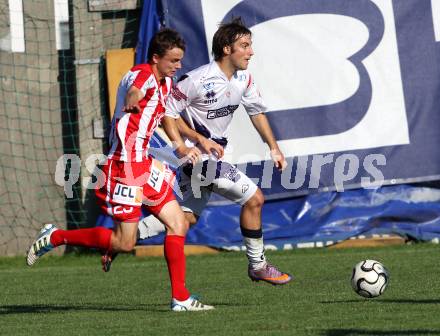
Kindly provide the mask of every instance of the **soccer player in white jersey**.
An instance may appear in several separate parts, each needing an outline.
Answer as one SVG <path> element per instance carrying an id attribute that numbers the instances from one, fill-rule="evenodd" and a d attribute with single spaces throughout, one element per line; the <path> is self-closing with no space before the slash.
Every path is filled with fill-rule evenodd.
<path id="1" fill-rule="evenodd" d="M 149 140 L 165 113 L 165 102 L 171 87 L 171 78 L 181 66 L 181 60 L 184 54 L 185 43 L 178 33 L 170 29 L 164 29 L 156 34 L 150 43 L 148 55 L 148 63 L 135 66 L 124 76 L 120 83 L 110 137 L 111 148 L 103 168 L 102 186 L 95 191 L 101 209 L 113 218 L 115 225 L 114 231 L 102 227 L 74 230 L 59 230 L 52 224 L 46 224 L 39 235 L 29 249 L 27 260 L 29 266 L 33 265 L 40 257 L 55 247 L 62 245 L 74 245 L 100 249 L 110 256 L 114 253 L 132 251 L 136 243 L 138 223 L 141 212 L 141 206 L 145 206 L 166 225 L 167 229 L 164 246 L 164 252 L 170 276 L 172 297 L 171 306 L 172 311 L 192 311 L 213 309 L 212 306 L 202 304 L 196 297 L 191 296 L 185 284 L 185 266 L 184 243 L 189 224 L 176 200 L 170 186 L 174 176 L 168 168 L 148 155 Z M 201 152 L 197 149 L 189 149 L 184 154 L 190 160 L 198 157 Z"/>
<path id="2" fill-rule="evenodd" d="M 238 18 L 229 23 L 221 25 L 213 37 L 212 49 L 215 61 L 189 72 L 178 81 L 167 102 L 166 115 L 163 121 L 164 128 L 170 138 L 177 146 L 177 154 L 182 157 L 189 148 L 198 147 L 203 153 L 201 162 L 194 166 L 190 164 L 181 167 L 181 179 L 179 183 L 183 194 L 183 200 L 179 202 L 190 224 L 195 224 L 198 218 L 209 199 L 211 192 L 217 193 L 241 205 L 240 225 L 249 262 L 248 275 L 254 281 L 262 280 L 275 285 L 281 285 L 290 282 L 293 276 L 280 271 L 277 267 L 267 262 L 265 257 L 261 219 L 261 212 L 264 201 L 263 193 L 250 178 L 231 164 L 220 159 L 223 155 L 223 147 L 227 145 L 227 131 L 232 119 L 234 111 L 242 104 L 257 131 L 268 145 L 275 165 L 279 170 L 283 170 L 287 164 L 284 157 L 274 137 L 272 130 L 264 113 L 267 109 L 257 88 L 252 76 L 247 69 L 250 60 L 253 55 L 251 32 Z M 216 149 L 216 158 L 208 152 L 205 145 L 206 139 L 210 139 L 219 144 L 220 149 Z M 141 224 L 147 226 L 157 226 L 158 222 L 151 216 Z M 201 197 L 193 192 L 200 186 Z"/>

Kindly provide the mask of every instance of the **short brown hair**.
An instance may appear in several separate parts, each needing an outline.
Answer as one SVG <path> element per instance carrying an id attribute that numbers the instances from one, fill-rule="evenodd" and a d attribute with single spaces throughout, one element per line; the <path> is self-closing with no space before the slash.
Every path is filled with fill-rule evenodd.
<path id="1" fill-rule="evenodd" d="M 226 46 L 230 46 L 239 38 L 244 35 L 252 35 L 251 31 L 245 26 L 240 16 L 236 18 L 232 19 L 232 21 L 228 23 L 221 24 L 215 34 L 214 34 L 212 46 L 212 53 L 216 61 L 220 60 L 224 55 L 223 48 Z"/>
<path id="2" fill-rule="evenodd" d="M 172 49 L 176 47 L 181 49 L 185 52 L 185 42 L 178 32 L 172 29 L 168 28 L 163 28 L 155 34 L 151 40 L 149 45 L 147 58 L 150 63 L 154 54 L 156 54 L 160 57 L 163 57 L 167 51 Z"/>

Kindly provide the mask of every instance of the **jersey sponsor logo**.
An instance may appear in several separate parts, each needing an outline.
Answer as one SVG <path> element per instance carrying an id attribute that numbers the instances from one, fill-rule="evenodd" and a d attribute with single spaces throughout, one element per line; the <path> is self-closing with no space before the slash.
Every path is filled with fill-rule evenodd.
<path id="1" fill-rule="evenodd" d="M 228 115 L 233 113 L 238 107 L 240 105 L 229 105 L 225 107 L 224 107 L 214 110 L 208 110 L 207 119 L 213 119 L 228 116 Z"/>
<path id="2" fill-rule="evenodd" d="M 142 187 L 136 186 L 129 186 L 117 183 L 114 190 L 112 199 L 115 202 L 122 204 L 129 205 L 138 206 L 142 204 L 142 197 L 143 193 L 142 191 Z"/>
<path id="3" fill-rule="evenodd" d="M 209 99 L 214 98 L 216 95 L 217 94 L 213 91 L 208 91 L 205 95 L 206 98 Z"/>
<path id="4" fill-rule="evenodd" d="M 217 102 L 217 98 L 215 98 L 216 94 L 214 91 L 208 91 L 205 95 L 206 100 L 204 100 L 204 104 L 211 104 Z"/>
<path id="5" fill-rule="evenodd" d="M 204 90 L 208 91 L 213 89 L 214 87 L 214 82 L 210 82 L 210 83 L 203 84 L 202 86 Z"/>
<path id="6" fill-rule="evenodd" d="M 182 100 L 187 100 L 188 97 L 183 93 L 180 91 L 178 87 L 173 87 L 172 92 L 171 90 L 171 95 L 178 101 Z"/>
<path id="7" fill-rule="evenodd" d="M 150 175 L 149 175 L 147 183 L 149 185 L 155 190 L 158 192 L 160 192 L 165 176 L 165 170 L 163 164 L 159 161 L 153 159 L 151 167 Z"/>

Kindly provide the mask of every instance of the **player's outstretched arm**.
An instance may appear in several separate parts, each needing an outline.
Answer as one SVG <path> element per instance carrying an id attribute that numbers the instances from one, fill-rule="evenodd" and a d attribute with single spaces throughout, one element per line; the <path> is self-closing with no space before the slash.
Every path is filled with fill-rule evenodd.
<path id="1" fill-rule="evenodd" d="M 190 128 L 187 124 L 182 118 L 178 118 L 176 121 L 180 134 L 181 134 L 195 143 L 199 144 L 205 153 L 210 154 L 214 154 L 219 160 L 224 154 L 224 150 L 222 146 L 211 140 L 207 138 Z"/>
<path id="2" fill-rule="evenodd" d="M 140 110 L 139 102 L 144 96 L 144 95 L 141 90 L 134 86 L 131 86 L 129 90 L 126 95 L 123 108 L 121 109 L 125 112 L 130 113 L 139 113 L 141 109 Z"/>
<path id="3" fill-rule="evenodd" d="M 269 145 L 271 157 L 274 162 L 276 168 L 281 171 L 287 167 L 287 163 L 283 154 L 279 148 L 275 138 L 271 127 L 264 113 L 260 113 L 255 115 L 250 116 L 252 122 L 255 128 L 262 138 L 264 142 L 265 142 Z"/>
<path id="4" fill-rule="evenodd" d="M 179 129 L 175 118 L 167 116 L 164 116 L 162 123 L 164 129 L 167 135 L 172 142 L 175 147 L 175 151 L 177 156 L 182 159 L 186 161 L 190 161 L 194 165 L 201 160 L 201 151 L 196 147 L 188 148 L 185 144 L 179 132 Z"/>

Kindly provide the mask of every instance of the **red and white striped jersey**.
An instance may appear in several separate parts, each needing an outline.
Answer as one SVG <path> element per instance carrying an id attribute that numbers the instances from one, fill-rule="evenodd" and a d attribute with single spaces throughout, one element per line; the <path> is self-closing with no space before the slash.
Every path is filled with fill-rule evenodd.
<path id="1" fill-rule="evenodd" d="M 110 146 L 108 157 L 110 159 L 128 162 L 140 162 L 146 159 L 150 138 L 159 124 L 165 113 L 165 101 L 170 91 L 172 80 L 167 77 L 159 83 L 158 83 L 154 74 L 149 64 L 141 64 L 133 67 L 123 78 L 120 83 L 117 94 L 117 100 L 109 138 Z M 127 113 L 122 111 L 124 104 L 126 95 L 131 86 L 134 86 L 143 92 L 144 97 L 138 102 L 142 112 L 136 113 Z"/>

